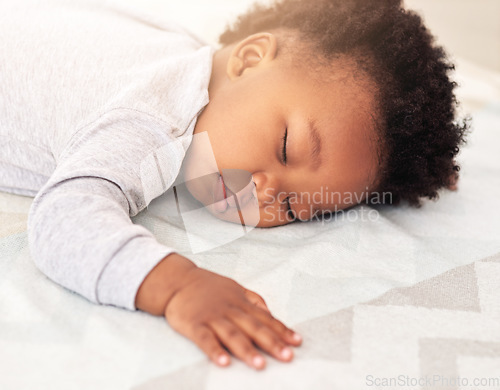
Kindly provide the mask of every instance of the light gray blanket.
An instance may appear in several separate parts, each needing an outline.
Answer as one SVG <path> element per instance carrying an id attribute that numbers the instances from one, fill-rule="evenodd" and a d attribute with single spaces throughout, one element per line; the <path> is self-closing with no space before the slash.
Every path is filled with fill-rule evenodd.
<path id="1" fill-rule="evenodd" d="M 183 389 L 322 389 L 356 390 L 373 388 L 394 389 L 494 389 L 500 387 L 500 200 L 500 75 L 459 61 L 460 100 L 464 101 L 464 109 L 473 114 L 474 129 L 468 145 L 458 157 L 462 167 L 458 192 L 442 192 L 439 202 L 427 202 L 419 211 L 403 206 L 392 208 L 356 208 L 358 216 L 377 213 L 377 219 L 339 219 L 326 223 L 304 223 L 269 229 L 255 229 L 240 239 L 210 251 L 189 256 L 199 265 L 230 277 L 263 296 L 274 314 L 303 335 L 303 346 L 296 349 L 294 362 L 285 365 L 268 357 L 268 367 L 262 372 L 256 372 L 234 359 L 230 368 L 222 369 L 213 365 L 194 344 L 173 331 L 162 318 L 108 306 L 98 306 L 54 283 L 37 270 L 29 254 L 26 230 L 27 215 L 32 198 L 0 193 L 0 390 L 132 389 L 136 390 Z M 163 243 L 187 249 L 186 235 L 176 220 L 165 222 L 147 211 L 134 218 L 134 222 L 145 226 Z"/>

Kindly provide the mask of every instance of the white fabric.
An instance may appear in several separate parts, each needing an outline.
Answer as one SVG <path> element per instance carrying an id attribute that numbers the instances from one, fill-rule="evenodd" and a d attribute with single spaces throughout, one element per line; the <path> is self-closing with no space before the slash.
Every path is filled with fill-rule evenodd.
<path id="1" fill-rule="evenodd" d="M 269 359 L 266 371 L 257 373 L 235 359 L 229 369 L 217 368 L 188 340 L 176 333 L 160 317 L 92 304 L 47 279 L 34 266 L 27 245 L 26 220 L 33 199 L 0 193 L 0 389 L 125 389 L 148 390 L 173 389 L 285 389 L 356 390 L 367 388 L 370 379 L 400 375 L 416 378 L 426 375 L 478 378 L 497 377 L 500 364 L 500 288 L 500 256 L 488 257 L 500 251 L 500 207 L 500 160 L 497 155 L 500 142 L 500 76 L 459 60 L 457 79 L 461 82 L 460 97 L 465 111 L 473 114 L 474 128 L 469 143 L 458 156 L 462 169 L 458 192 L 443 192 L 438 202 L 428 202 L 419 210 L 402 207 L 379 209 L 380 218 L 374 222 L 339 220 L 330 222 L 297 224 L 269 229 L 255 229 L 248 235 L 222 247 L 191 257 L 200 265 L 235 279 L 264 297 L 273 313 L 304 336 L 303 346 L 295 350 L 295 361 L 288 365 Z M 164 222 L 145 212 L 134 217 L 134 222 L 144 225 L 166 244 L 173 242 L 182 250 L 188 247 L 185 234 L 177 221 Z M 421 294 L 420 302 L 410 292 L 411 288 Z M 383 388 L 420 388 L 416 386 L 378 387 Z M 460 388 L 497 388 L 468 385 Z M 201 7 L 209 3 L 194 3 Z"/>

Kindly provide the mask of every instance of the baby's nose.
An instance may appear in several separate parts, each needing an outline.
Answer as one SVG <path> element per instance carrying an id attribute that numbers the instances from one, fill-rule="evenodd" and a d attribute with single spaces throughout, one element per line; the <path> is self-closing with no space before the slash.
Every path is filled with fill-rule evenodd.
<path id="1" fill-rule="evenodd" d="M 275 175 L 267 174 L 263 172 L 253 173 L 252 177 L 256 187 L 256 193 L 259 203 L 259 207 L 264 207 L 267 205 L 273 204 L 280 201 L 279 197 L 285 195 L 280 193 L 279 182 L 278 178 Z"/>

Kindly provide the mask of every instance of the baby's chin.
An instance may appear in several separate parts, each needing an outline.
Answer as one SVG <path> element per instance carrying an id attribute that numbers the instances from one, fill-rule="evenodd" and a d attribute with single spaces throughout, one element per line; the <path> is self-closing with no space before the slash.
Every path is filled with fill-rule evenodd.
<path id="1" fill-rule="evenodd" d="M 212 215 L 218 219 L 235 224 L 249 226 L 253 227 L 268 228 L 286 225 L 293 221 L 289 220 L 283 220 L 274 215 L 270 215 L 265 213 L 262 213 L 258 206 L 258 202 L 255 200 L 255 207 L 252 208 L 250 213 L 248 208 L 240 209 L 236 207 L 229 207 L 223 211 L 217 207 L 221 202 L 216 203 L 212 202 L 203 203 L 203 197 L 198 193 L 195 194 L 193 189 L 192 196 Z"/>
<path id="2" fill-rule="evenodd" d="M 237 224 L 254 227 L 257 226 L 260 220 L 260 213 L 257 201 L 251 200 L 244 205 L 236 204 L 234 195 L 222 201 L 208 204 L 205 206 L 210 213 L 218 219 Z"/>
<path id="3" fill-rule="evenodd" d="M 250 226 L 254 227 L 258 226 L 260 219 L 260 213 L 257 199 L 255 198 L 247 200 L 245 204 L 238 202 L 239 197 L 232 195 L 225 199 L 214 203 L 213 196 L 211 200 L 207 196 L 203 196 L 202 191 L 196 191 L 194 188 L 192 193 L 190 189 L 191 195 L 212 215 L 218 219 L 240 225 Z"/>

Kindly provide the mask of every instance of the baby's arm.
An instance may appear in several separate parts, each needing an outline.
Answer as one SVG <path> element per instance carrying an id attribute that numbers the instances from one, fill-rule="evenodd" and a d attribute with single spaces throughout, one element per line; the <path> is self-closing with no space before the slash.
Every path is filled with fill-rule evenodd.
<path id="1" fill-rule="evenodd" d="M 255 347 L 253 343 L 279 360 L 290 361 L 293 357 L 293 352 L 287 345 L 299 346 L 301 342 L 301 337 L 288 328 L 270 314 L 264 301 L 259 295 L 246 289 L 232 280 L 198 267 L 188 259 L 175 253 L 169 255 L 157 265 L 147 277 L 139 289 L 136 299 L 137 308 L 155 315 L 163 315 L 174 329 L 196 343 L 212 361 L 223 367 L 230 363 L 229 355 L 223 346 L 250 366 L 259 369 L 264 368 L 265 360 Z"/>
<path id="2" fill-rule="evenodd" d="M 150 231 L 139 225 L 133 224 L 130 218 L 146 207 L 145 186 L 158 184 L 141 181 L 140 164 L 150 153 L 168 142 L 165 129 L 148 117 L 129 110 L 115 110 L 73 136 L 59 156 L 56 170 L 34 199 L 28 219 L 28 235 L 32 256 L 39 269 L 56 282 L 96 303 L 113 305 L 131 310 L 138 308 L 156 315 L 164 315 L 173 328 L 194 341 L 214 360 L 227 355 L 222 348 L 222 343 L 237 356 L 248 362 L 258 353 L 250 342 L 254 342 L 275 356 L 286 341 L 298 346 L 286 329 L 267 312 L 257 306 L 266 307 L 261 298 L 229 279 L 196 267 L 191 261 L 175 253 L 174 249 L 158 243 Z"/>

